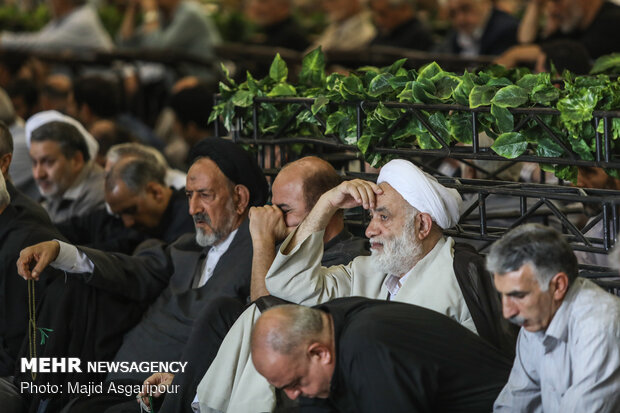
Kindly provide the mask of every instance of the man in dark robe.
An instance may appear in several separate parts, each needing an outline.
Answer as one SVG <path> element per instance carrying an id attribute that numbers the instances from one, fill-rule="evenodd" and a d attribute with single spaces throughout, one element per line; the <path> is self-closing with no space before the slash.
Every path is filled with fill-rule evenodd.
<path id="1" fill-rule="evenodd" d="M 118 350 L 114 356 L 114 362 L 171 361 L 179 359 L 189 335 L 194 320 L 206 303 L 220 296 L 235 297 L 243 301 L 249 294 L 252 247 L 248 228 L 247 213 L 250 206 L 265 204 L 267 197 L 267 184 L 261 171 L 250 155 L 234 143 L 217 138 L 203 140 L 194 150 L 194 162 L 188 174 L 186 192 L 189 202 L 189 211 L 195 221 L 196 235 L 186 234 L 169 246 L 158 243 L 149 248 L 143 248 L 134 256 L 109 254 L 83 247 L 77 248 L 67 244 L 55 242 L 39 244 L 24 250 L 18 263 L 20 274 L 27 279 L 38 278 L 39 271 L 48 264 L 78 274 L 69 276 L 94 289 L 107 293 L 119 299 L 142 303 L 151 303 L 140 322 L 126 333 Z M 95 397 L 75 400 L 71 406 L 72 411 L 101 411 L 135 397 L 122 394 L 104 394 Z M 120 373 L 109 373 L 106 380 L 134 384 L 141 383 L 150 373 L 135 372 Z M 110 322 L 106 308 L 101 308 L 91 316 Z M 31 271 L 30 264 L 36 264 Z"/>
<path id="2" fill-rule="evenodd" d="M 59 272 L 51 268 L 45 270 L 41 277 L 41 282 L 35 284 L 33 289 L 29 289 L 26 281 L 18 276 L 16 264 L 21 249 L 34 243 L 63 238 L 49 223 L 45 225 L 31 215 L 20 210 L 13 205 L 12 199 L 6 186 L 4 176 L 0 173 L 0 329 L 0 405 L 4 412 L 20 411 L 22 402 L 16 393 L 12 385 L 12 377 L 15 371 L 19 350 L 28 333 L 32 333 L 29 327 L 29 311 L 32 305 L 36 305 L 47 286 Z"/>
<path id="3" fill-rule="evenodd" d="M 510 369 L 510 360 L 494 347 L 446 316 L 419 306 L 354 297 L 339 299 L 311 308 L 295 305 L 278 306 L 265 312 L 258 321 L 252 334 L 252 359 L 257 370 L 273 385 L 283 390 L 291 400 L 301 396 L 327 399 L 332 407 L 338 412 L 446 412 L 450 411 L 473 412 L 491 411 L 494 400 L 507 379 Z"/>

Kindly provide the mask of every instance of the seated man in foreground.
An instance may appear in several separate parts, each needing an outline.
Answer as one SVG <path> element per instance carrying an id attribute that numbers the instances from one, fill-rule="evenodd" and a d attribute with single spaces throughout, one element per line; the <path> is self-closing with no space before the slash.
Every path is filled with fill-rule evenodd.
<path id="1" fill-rule="evenodd" d="M 446 188 L 406 160 L 393 160 L 383 167 L 378 179 L 379 185 L 361 180 L 348 181 L 325 193 L 295 231 L 284 241 L 266 277 L 266 288 L 274 296 L 300 304 L 312 305 L 347 296 L 357 296 L 406 302 L 434 310 L 450 317 L 508 354 L 513 352 L 514 342 L 501 317 L 497 295 L 485 270 L 482 257 L 467 245 L 455 244 L 452 239 L 443 236 L 442 231 L 455 225 L 459 218 L 460 196 L 456 190 Z M 247 337 L 260 312 L 247 313 L 240 317 L 224 340 L 217 356 L 198 387 L 198 404 L 201 412 L 226 411 L 258 412 L 272 409 L 276 401 L 268 384 L 255 370 L 250 360 Z M 324 230 L 338 210 L 356 206 L 371 210 L 373 216 L 366 231 L 371 243 L 372 257 L 358 257 L 348 264 L 326 268 L 321 266 Z"/>
<path id="2" fill-rule="evenodd" d="M 606 292 L 587 279 L 577 277 L 578 269 L 576 257 L 567 242 L 555 230 L 536 224 L 529 224 L 514 229 L 493 245 L 487 259 L 488 269 L 494 273 L 495 286 L 502 296 L 504 317 L 522 327 L 518 337 L 516 358 L 508 382 L 494 404 L 494 412 L 620 412 L 620 299 Z"/>
<path id="3" fill-rule="evenodd" d="M 340 299 L 312 308 L 294 305 L 281 305 L 266 311 L 258 320 L 252 334 L 252 358 L 257 370 L 273 385 L 283 390 L 289 398 L 295 399 L 301 395 L 313 398 L 328 398 L 330 406 L 341 412 L 375 413 L 381 411 L 392 412 L 482 412 L 490 410 L 493 402 L 509 374 L 510 360 L 497 349 L 449 318 L 423 307 L 354 297 Z"/>

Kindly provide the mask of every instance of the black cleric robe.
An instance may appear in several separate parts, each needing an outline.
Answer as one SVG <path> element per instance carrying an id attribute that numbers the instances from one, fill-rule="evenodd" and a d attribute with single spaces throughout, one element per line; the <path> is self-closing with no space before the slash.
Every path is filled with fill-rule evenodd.
<path id="1" fill-rule="evenodd" d="M 353 297 L 334 300 L 315 307 L 330 314 L 333 318 L 336 349 L 336 364 L 330 387 L 329 403 L 339 412 L 373 413 L 382 411 L 394 413 L 441 412 L 487 412 L 492 410 L 493 403 L 507 380 L 513 362 L 490 344 L 448 317 L 428 309 L 408 304 Z"/>

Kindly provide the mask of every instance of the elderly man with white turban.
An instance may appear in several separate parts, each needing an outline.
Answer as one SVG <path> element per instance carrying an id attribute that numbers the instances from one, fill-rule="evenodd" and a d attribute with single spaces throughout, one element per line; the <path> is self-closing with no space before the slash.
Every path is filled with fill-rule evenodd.
<path id="1" fill-rule="evenodd" d="M 40 193 L 45 199 L 43 204 L 53 223 L 61 222 L 75 216 L 80 216 L 104 206 L 104 170 L 93 162 L 98 150 L 98 143 L 84 128 L 78 121 L 57 111 L 50 110 L 37 113 L 28 119 L 25 126 L 26 141 L 32 161 L 33 176 Z"/>
<path id="2" fill-rule="evenodd" d="M 274 296 L 308 306 L 319 304 L 340 297 L 357 296 L 398 301 L 419 305 L 446 315 L 508 353 L 514 352 L 514 337 L 502 319 L 498 301 L 481 257 L 470 247 L 455 243 L 453 239 L 443 235 L 442 231 L 458 223 L 461 198 L 456 190 L 447 188 L 406 160 L 393 160 L 382 167 L 377 184 L 362 180 L 347 181 L 323 195 L 306 218 L 283 243 L 266 277 L 267 290 Z M 255 370 L 250 357 L 250 332 L 261 311 L 253 304 L 235 323 L 221 345 L 217 356 L 198 387 L 193 407 L 201 412 L 263 412 L 272 410 L 276 401 L 273 387 Z M 337 210 L 361 206 L 373 215 L 365 234 L 370 238 L 372 256 L 359 256 L 348 264 L 325 268 L 320 265 L 323 249 L 323 231 Z"/>

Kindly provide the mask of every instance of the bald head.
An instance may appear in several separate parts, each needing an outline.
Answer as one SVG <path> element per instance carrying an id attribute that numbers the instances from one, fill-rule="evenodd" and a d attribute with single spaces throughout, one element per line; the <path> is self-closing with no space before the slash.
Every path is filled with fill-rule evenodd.
<path id="1" fill-rule="evenodd" d="M 252 335 L 252 359 L 257 371 L 265 377 L 272 385 L 283 390 L 289 398 L 294 399 L 301 395 L 324 398 L 329 396 L 329 389 L 335 366 L 335 345 L 331 319 L 329 315 L 319 310 L 297 305 L 282 305 L 266 311 L 256 323 Z"/>
<path id="2" fill-rule="evenodd" d="M 324 326 L 321 311 L 314 309 L 298 305 L 283 305 L 271 309 L 265 312 L 259 319 L 254 328 L 252 336 L 252 349 L 256 348 L 285 355 L 291 355 L 297 353 L 304 345 L 313 340 L 320 340 L 323 332 Z"/>

